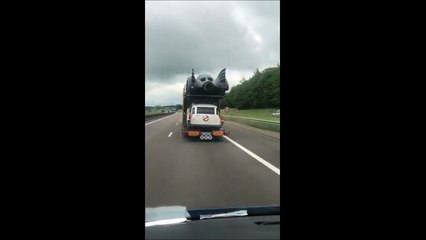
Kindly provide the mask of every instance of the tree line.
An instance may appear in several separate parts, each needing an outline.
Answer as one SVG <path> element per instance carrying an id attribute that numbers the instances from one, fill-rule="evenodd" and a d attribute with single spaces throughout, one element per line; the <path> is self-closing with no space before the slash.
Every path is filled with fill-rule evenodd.
<path id="1" fill-rule="evenodd" d="M 278 66 L 265 69 L 261 72 L 257 68 L 256 70 L 251 78 L 247 80 L 243 78 L 238 85 L 232 87 L 230 91 L 226 93 L 223 99 L 221 99 L 221 108 L 227 107 L 243 109 L 258 108 L 280 108 L 280 67 L 278 63 Z"/>

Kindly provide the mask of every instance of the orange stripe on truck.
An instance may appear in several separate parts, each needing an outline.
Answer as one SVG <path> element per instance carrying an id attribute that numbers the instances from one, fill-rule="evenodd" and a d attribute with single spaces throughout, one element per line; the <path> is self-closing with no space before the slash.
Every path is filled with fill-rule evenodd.
<path id="1" fill-rule="evenodd" d="M 212 131 L 212 135 L 215 136 L 222 136 L 223 135 L 223 131 Z"/>
<path id="2" fill-rule="evenodd" d="M 199 136 L 200 135 L 199 131 L 188 131 L 188 136 Z"/>

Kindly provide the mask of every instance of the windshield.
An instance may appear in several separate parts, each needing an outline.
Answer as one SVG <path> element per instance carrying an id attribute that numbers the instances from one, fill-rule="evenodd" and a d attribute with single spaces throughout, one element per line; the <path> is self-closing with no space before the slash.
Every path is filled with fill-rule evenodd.
<path id="1" fill-rule="evenodd" d="M 188 209 L 235 208 L 259 206 L 280 206 L 280 116 L 274 115 L 280 107 L 280 45 L 279 1 L 146 1 L 145 58 L 145 208 L 151 208 L 169 206 L 183 206 Z M 202 81 L 198 76 L 209 76 Z"/>
<path id="2" fill-rule="evenodd" d="M 214 108 L 212 107 L 197 107 L 197 114 L 215 114 Z"/>

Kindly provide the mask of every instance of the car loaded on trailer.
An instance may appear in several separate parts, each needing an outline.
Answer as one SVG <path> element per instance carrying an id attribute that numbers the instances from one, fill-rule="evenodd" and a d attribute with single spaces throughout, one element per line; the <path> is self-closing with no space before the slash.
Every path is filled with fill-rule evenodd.
<path id="1" fill-rule="evenodd" d="M 200 74 L 196 79 L 194 76 L 194 69 L 192 69 L 192 75 L 187 80 L 183 90 L 183 101 L 182 124 L 182 135 L 190 137 L 198 137 L 202 140 L 211 140 L 215 137 L 221 137 L 230 133 L 224 131 L 222 118 L 220 114 L 220 101 L 224 96 L 229 87 L 225 74 L 226 69 L 223 69 L 214 80 L 209 74 Z"/>

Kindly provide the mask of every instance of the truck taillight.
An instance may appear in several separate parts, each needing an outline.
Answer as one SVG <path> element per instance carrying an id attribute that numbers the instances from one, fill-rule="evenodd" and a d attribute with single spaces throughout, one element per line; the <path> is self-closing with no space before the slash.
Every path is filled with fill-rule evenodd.
<path id="1" fill-rule="evenodd" d="M 189 120 L 193 119 L 192 118 L 192 113 L 189 113 Z"/>

